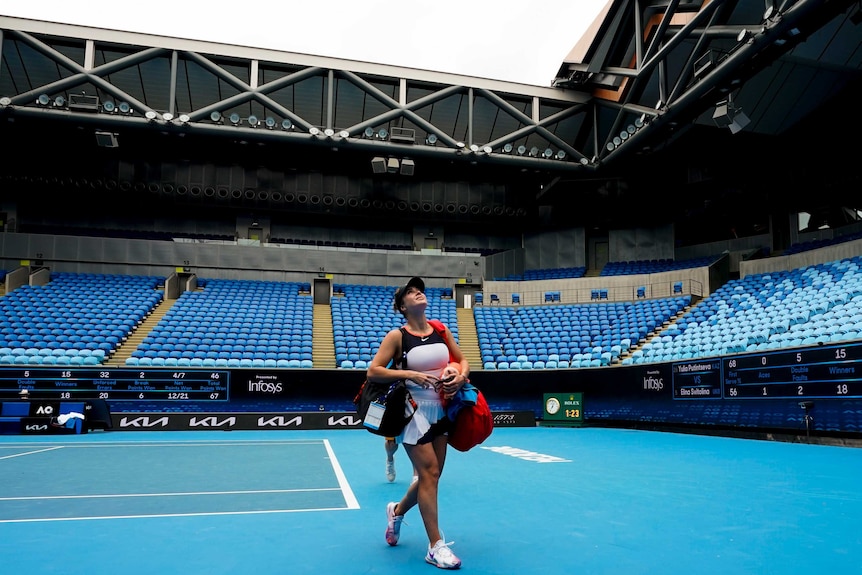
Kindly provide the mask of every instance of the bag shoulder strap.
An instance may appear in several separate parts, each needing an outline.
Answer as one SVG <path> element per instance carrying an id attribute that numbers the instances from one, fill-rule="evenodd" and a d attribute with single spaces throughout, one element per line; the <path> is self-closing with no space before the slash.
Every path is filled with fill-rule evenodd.
<path id="1" fill-rule="evenodd" d="M 446 326 L 440 320 L 433 319 L 428 320 L 428 324 L 432 326 L 436 332 L 445 338 Z"/>

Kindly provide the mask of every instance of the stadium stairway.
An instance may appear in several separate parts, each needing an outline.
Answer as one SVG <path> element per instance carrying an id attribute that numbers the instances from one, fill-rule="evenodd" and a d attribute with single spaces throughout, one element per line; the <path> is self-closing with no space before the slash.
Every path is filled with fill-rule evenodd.
<path id="1" fill-rule="evenodd" d="M 693 298 L 691 304 L 685 306 L 672 316 L 665 321 L 652 332 L 647 334 L 644 338 L 637 342 L 633 342 L 629 349 L 620 355 L 615 364 L 620 364 L 626 357 L 632 357 L 635 351 L 643 348 L 649 342 L 657 337 L 660 338 L 666 330 L 675 325 L 677 321 L 687 315 L 703 298 Z"/>
<path id="2" fill-rule="evenodd" d="M 313 309 L 313 326 L 312 330 L 313 338 L 312 359 L 314 367 L 320 369 L 336 369 L 334 335 L 331 306 L 324 304 L 314 304 Z"/>
<path id="3" fill-rule="evenodd" d="M 459 346 L 469 363 L 471 371 L 478 371 L 483 369 L 483 365 L 478 341 L 478 337 L 475 320 L 472 309 L 466 308 L 458 308 L 456 311 L 458 324 Z"/>
<path id="4" fill-rule="evenodd" d="M 162 319 L 178 300 L 167 300 L 163 299 L 159 304 L 155 306 L 148 316 L 128 335 L 124 342 L 120 345 L 112 356 L 103 363 L 103 365 L 117 367 L 125 367 L 126 361 L 150 332 Z"/>

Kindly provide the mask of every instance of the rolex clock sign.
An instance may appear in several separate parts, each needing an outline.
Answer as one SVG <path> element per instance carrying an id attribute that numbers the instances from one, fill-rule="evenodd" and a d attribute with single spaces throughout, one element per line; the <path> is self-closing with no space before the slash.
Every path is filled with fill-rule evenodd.
<path id="1" fill-rule="evenodd" d="M 553 425 L 558 424 L 579 425 L 583 424 L 583 394 L 579 392 L 577 393 L 556 393 L 544 394 L 544 398 L 543 405 L 544 415 L 543 419 L 545 424 Z"/>

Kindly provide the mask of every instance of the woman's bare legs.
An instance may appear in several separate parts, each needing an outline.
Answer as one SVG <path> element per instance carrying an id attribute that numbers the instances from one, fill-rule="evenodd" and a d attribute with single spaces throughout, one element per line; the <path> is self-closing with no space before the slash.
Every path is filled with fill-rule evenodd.
<path id="1" fill-rule="evenodd" d="M 386 464 L 386 477 L 389 482 L 395 482 L 396 474 L 394 462 L 394 455 L 398 448 L 398 444 L 393 438 L 385 438 Z"/>
<path id="2" fill-rule="evenodd" d="M 402 515 L 418 504 L 420 513 L 431 545 L 442 539 L 438 522 L 438 486 L 446 458 L 447 440 L 446 436 L 438 436 L 431 443 L 419 445 L 404 445 L 405 450 L 413 465 L 418 477 L 418 481 L 412 483 L 402 499 L 395 508 L 396 515 Z"/>

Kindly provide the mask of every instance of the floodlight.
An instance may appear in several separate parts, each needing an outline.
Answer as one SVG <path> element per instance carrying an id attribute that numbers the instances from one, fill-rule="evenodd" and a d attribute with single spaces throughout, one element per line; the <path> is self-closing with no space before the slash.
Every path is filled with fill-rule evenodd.
<path id="1" fill-rule="evenodd" d="M 232 124 L 236 126 L 237 125 L 241 122 L 241 118 L 238 113 L 232 113 L 229 117 L 229 119 Z"/>
<path id="2" fill-rule="evenodd" d="M 215 111 L 211 112 L 210 117 L 211 121 L 215 122 L 219 122 L 222 120 L 222 116 L 220 112 L 218 111 Z"/>
<path id="3" fill-rule="evenodd" d="M 285 118 L 285 119 L 282 120 L 281 125 L 282 129 L 285 130 L 289 130 L 292 128 L 292 124 L 291 120 Z"/>
<path id="4" fill-rule="evenodd" d="M 116 106 L 114 102 L 109 100 L 102 103 L 103 112 L 112 113 L 116 111 Z"/>
<path id="5" fill-rule="evenodd" d="M 169 121 L 173 120 L 174 116 L 173 114 L 169 112 L 165 112 L 162 116 L 165 121 Z"/>
<path id="6" fill-rule="evenodd" d="M 248 124 L 253 127 L 257 127 L 258 123 L 259 125 L 259 120 L 257 116 L 255 115 L 249 115 L 247 119 Z"/>
<path id="7" fill-rule="evenodd" d="M 503 147 L 503 151 L 506 153 L 510 153 L 513 151 L 513 147 L 514 148 L 512 143 L 506 143 Z"/>
<path id="8" fill-rule="evenodd" d="M 265 125 L 268 129 L 272 129 L 275 127 L 276 123 L 275 119 L 271 116 L 267 116 L 264 121 Z"/>
<path id="9" fill-rule="evenodd" d="M 118 107 L 119 111 L 123 114 L 128 114 L 132 112 L 131 107 L 129 103 L 124 101 L 120 103 Z"/>
<path id="10" fill-rule="evenodd" d="M 43 93 L 38 96 L 36 101 L 39 105 L 46 106 L 50 103 L 50 99 L 48 95 Z"/>
<path id="11" fill-rule="evenodd" d="M 371 127 L 366 127 L 363 133 L 365 137 L 368 138 L 373 138 L 374 136 L 374 129 Z"/>

